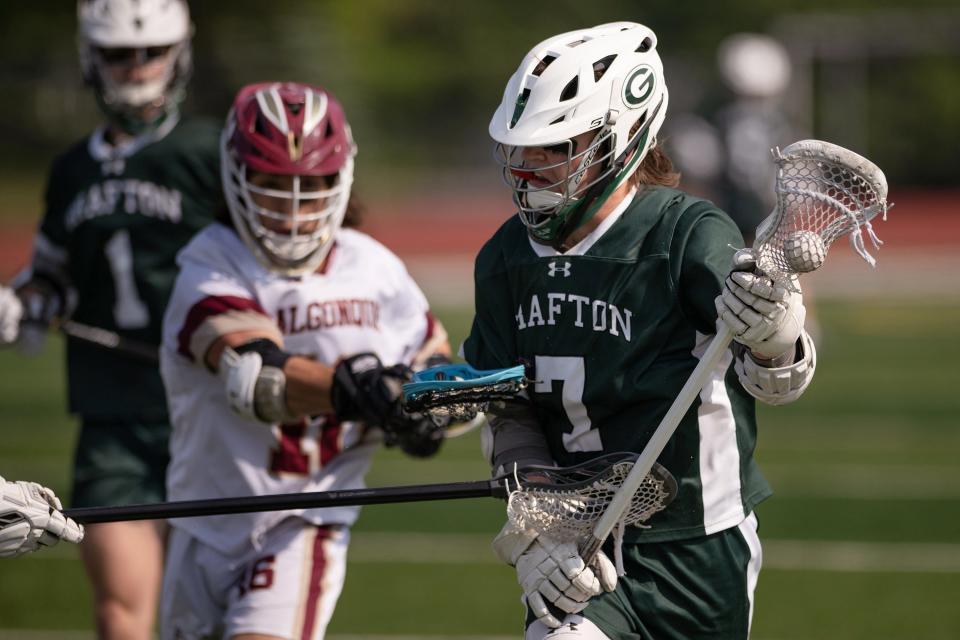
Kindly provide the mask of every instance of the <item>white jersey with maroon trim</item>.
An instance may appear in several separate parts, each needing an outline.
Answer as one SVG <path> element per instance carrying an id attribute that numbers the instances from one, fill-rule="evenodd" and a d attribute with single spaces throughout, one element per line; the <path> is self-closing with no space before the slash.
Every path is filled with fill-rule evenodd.
<path id="1" fill-rule="evenodd" d="M 237 416 L 227 405 L 223 381 L 204 365 L 204 354 L 222 329 L 263 328 L 267 320 L 281 334 L 286 352 L 309 356 L 330 366 L 343 356 L 365 351 L 376 353 L 385 364 L 408 363 L 433 332 L 433 320 L 424 296 L 398 258 L 369 236 L 350 229 L 340 230 L 335 246 L 321 272 L 297 278 L 284 277 L 262 268 L 231 228 L 215 223 L 198 234 L 179 256 L 180 272 L 164 318 L 161 365 L 173 427 L 167 498 L 174 500 L 361 488 L 370 458 L 380 440 L 379 432 L 353 422 L 339 422 L 331 415 L 305 420 L 298 424 L 270 426 Z M 171 524 L 224 551 L 238 550 L 252 542 L 256 548 L 264 531 L 295 512 L 314 524 L 353 524 L 359 511 L 355 506 L 320 510 L 273 512 L 172 520 Z"/>

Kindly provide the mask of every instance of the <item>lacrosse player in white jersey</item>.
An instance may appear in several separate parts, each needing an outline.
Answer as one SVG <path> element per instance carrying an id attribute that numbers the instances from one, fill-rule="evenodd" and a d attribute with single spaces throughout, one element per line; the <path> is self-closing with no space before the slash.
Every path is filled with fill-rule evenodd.
<path id="1" fill-rule="evenodd" d="M 173 423 L 168 488 L 170 500 L 361 488 L 373 451 L 385 439 L 415 456 L 432 455 L 441 443 L 442 428 L 427 417 L 406 415 L 399 409 L 400 385 L 407 378 L 409 365 L 450 354 L 446 334 L 431 315 L 426 300 L 398 258 L 369 236 L 342 225 L 350 207 L 355 145 L 341 107 L 332 95 L 321 88 L 296 83 L 248 85 L 239 92 L 228 116 L 221 143 L 222 181 L 230 215 L 197 235 L 178 257 L 181 268 L 165 318 L 161 363 Z M 161 602 L 162 638 L 186 640 L 211 636 L 230 638 L 322 638 L 343 584 L 349 529 L 359 513 L 355 506 L 173 520 Z"/>
<path id="2" fill-rule="evenodd" d="M 61 502 L 53 491 L 34 482 L 22 481 L 7 481 L 0 475 L 0 558 L 14 557 L 56 545 L 61 539 L 76 544 L 82 541 L 84 534 L 83 527 L 63 514 Z"/>

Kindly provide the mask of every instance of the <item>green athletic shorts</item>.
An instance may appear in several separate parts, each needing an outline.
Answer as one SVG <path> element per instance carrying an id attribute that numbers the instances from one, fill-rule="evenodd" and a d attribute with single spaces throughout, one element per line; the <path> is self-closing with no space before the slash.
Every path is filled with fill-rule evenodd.
<path id="1" fill-rule="evenodd" d="M 166 496 L 165 477 L 170 456 L 168 447 L 171 428 L 168 422 L 99 420 L 83 419 L 75 451 L 72 496 L 72 507 L 110 506 L 164 501 Z"/>
<path id="2" fill-rule="evenodd" d="M 615 591 L 592 598 L 582 615 L 597 625 L 609 638 L 617 640 L 691 640 L 695 639 L 726 640 L 744 639 L 748 637 L 753 595 L 760 563 L 755 517 L 749 517 L 743 524 L 708 536 L 669 542 L 622 545 L 626 575 L 620 578 Z M 613 560 L 612 544 L 608 541 L 603 551 Z M 527 625 L 536 620 L 528 611 Z"/>

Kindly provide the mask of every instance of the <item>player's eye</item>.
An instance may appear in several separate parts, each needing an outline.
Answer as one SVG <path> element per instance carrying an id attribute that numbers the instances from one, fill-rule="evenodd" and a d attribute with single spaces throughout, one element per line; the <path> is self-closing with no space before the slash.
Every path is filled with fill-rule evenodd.
<path id="1" fill-rule="evenodd" d="M 137 58 L 137 48 L 100 48 L 98 51 L 99 55 L 104 62 L 111 65 L 124 64 L 135 62 Z"/>
<path id="2" fill-rule="evenodd" d="M 164 57 L 170 50 L 172 46 L 167 45 L 163 46 L 154 46 L 141 49 L 124 47 L 112 48 L 98 48 L 99 55 L 104 62 L 109 65 L 125 65 L 140 64 L 158 59 Z"/>
<path id="3" fill-rule="evenodd" d="M 544 151 L 548 153 L 566 156 L 569 155 L 575 155 L 577 143 L 575 140 L 566 141 L 552 145 L 543 146 Z"/>
<path id="4" fill-rule="evenodd" d="M 147 47 L 145 50 L 146 59 L 148 61 L 163 57 L 170 51 L 171 47 L 169 44 L 165 46 L 159 46 Z"/>

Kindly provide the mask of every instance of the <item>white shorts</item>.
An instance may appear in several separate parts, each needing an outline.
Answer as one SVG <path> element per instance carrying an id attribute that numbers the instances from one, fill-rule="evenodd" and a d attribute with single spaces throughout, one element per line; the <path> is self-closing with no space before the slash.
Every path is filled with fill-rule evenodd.
<path id="1" fill-rule="evenodd" d="M 349 529 L 339 525 L 315 526 L 299 518 L 288 518 L 269 531 L 260 550 L 252 550 L 243 558 L 226 556 L 175 527 L 171 530 L 164 575 L 160 608 L 161 640 L 196 640 L 209 637 L 229 638 L 242 633 L 257 633 L 295 640 L 322 640 L 344 582 Z"/>

